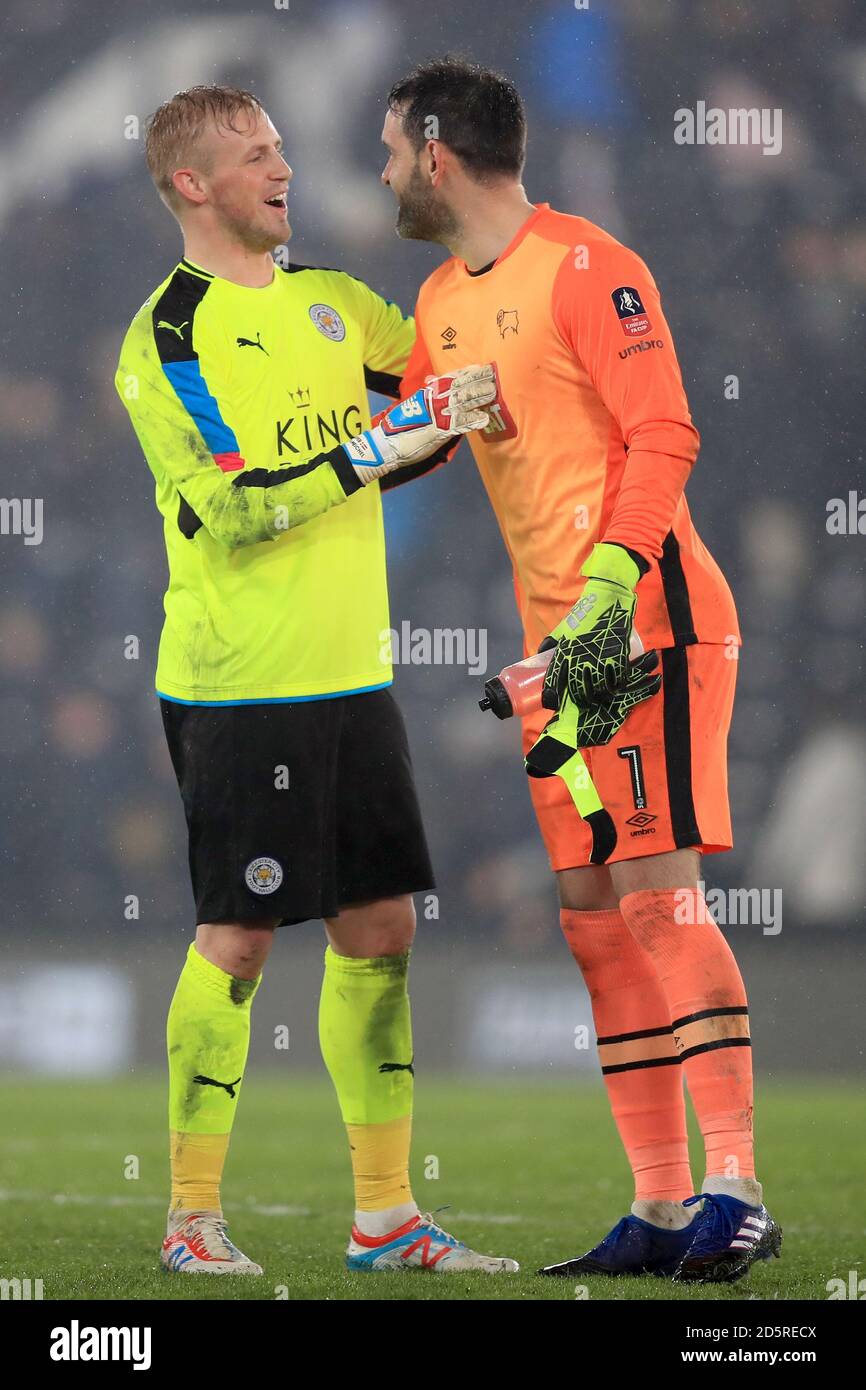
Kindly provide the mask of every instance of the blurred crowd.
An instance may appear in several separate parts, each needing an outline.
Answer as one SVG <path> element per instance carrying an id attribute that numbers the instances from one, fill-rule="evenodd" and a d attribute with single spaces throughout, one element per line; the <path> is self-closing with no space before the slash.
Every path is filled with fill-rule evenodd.
<path id="1" fill-rule="evenodd" d="M 417 287 L 441 253 L 395 238 L 393 196 L 379 185 L 384 92 L 417 58 L 457 50 L 509 72 L 525 94 L 531 131 L 525 183 L 529 197 L 597 221 L 645 257 L 662 292 L 703 448 L 687 491 L 695 524 L 733 586 L 744 634 L 730 760 L 736 850 L 705 861 L 708 883 L 784 887 L 789 925 L 846 927 L 864 919 L 864 873 L 863 536 L 827 533 L 827 503 L 865 487 L 860 438 L 866 264 L 864 128 L 866 101 L 866 22 L 853 1 L 621 0 L 581 10 L 567 1 L 498 2 L 494 27 L 470 4 L 294 1 L 288 11 L 164 0 L 106 10 L 97 0 L 10 0 L 0 19 L 3 126 L 3 351 L 0 388 L 5 497 L 44 498 L 43 543 L 0 535 L 0 748 L 4 925 L 8 933 L 62 946 L 126 931 L 172 933 L 192 923 L 182 815 L 152 687 L 166 568 L 152 481 L 112 384 L 119 343 L 131 316 L 180 255 L 178 229 L 157 200 L 126 117 L 143 117 L 177 88 L 206 80 L 253 87 L 281 130 L 295 175 L 290 202 L 293 259 L 347 269 L 410 310 Z M 515 727 L 477 711 L 483 677 L 457 667 L 398 665 L 395 688 L 406 718 L 438 877 L 438 901 L 420 905 L 437 930 L 533 951 L 556 934 L 553 887 L 529 805 Z M 466 446 L 451 466 L 386 498 L 393 625 L 486 629 L 489 676 L 521 654 L 508 563 Z M 673 112 L 702 100 L 709 106 L 782 108 L 783 149 L 774 157 L 748 146 L 676 146 Z"/>

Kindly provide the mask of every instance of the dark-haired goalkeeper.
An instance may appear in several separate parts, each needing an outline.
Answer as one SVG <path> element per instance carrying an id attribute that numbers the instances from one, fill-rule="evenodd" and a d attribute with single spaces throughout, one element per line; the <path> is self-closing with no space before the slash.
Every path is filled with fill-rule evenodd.
<path id="1" fill-rule="evenodd" d="M 590 994 L 602 1073 L 636 1185 L 631 1211 L 587 1253 L 546 1267 L 543 1274 L 569 1278 L 591 1273 L 672 1276 L 679 1282 L 731 1282 L 780 1250 L 782 1233 L 766 1208 L 755 1168 L 751 1044 L 746 990 L 735 957 L 703 899 L 700 857 L 732 846 L 727 787 L 727 738 L 734 698 L 739 627 L 731 589 L 694 528 L 684 490 L 699 444 L 656 283 L 642 259 L 587 219 L 528 202 L 522 182 L 526 145 L 526 117 L 515 85 L 501 75 L 453 57 L 422 63 L 392 88 L 382 134 L 388 157 L 382 177 L 397 199 L 400 235 L 443 245 L 452 253 L 426 280 L 418 297 L 416 346 L 403 383 L 406 391 L 430 374 L 480 359 L 496 361 L 499 390 L 487 431 L 474 434 L 470 444 L 512 560 L 526 654 L 553 644 L 544 690 L 545 708 L 524 718 L 524 742 L 532 796 L 560 893 L 562 931 Z M 583 819 L 566 776 L 582 771 L 573 750 L 586 744 L 587 723 L 592 734 L 586 760 L 600 805 Z M 696 1192 L 689 1157 L 684 1081 L 705 1143 L 705 1177 Z M 661 680 L 649 674 L 654 656 L 628 666 L 633 625 L 649 651 L 660 652 Z M 430 469 L 420 465 L 384 480 L 387 487 Z M 622 694 L 641 697 L 629 713 Z"/>
<path id="2" fill-rule="evenodd" d="M 389 628 L 379 478 L 423 458 L 446 458 L 461 434 L 486 425 L 494 388 L 491 367 L 473 367 L 426 384 L 370 426 L 367 387 L 395 396 L 414 341 L 413 322 L 353 277 L 330 269 L 276 269 L 270 252 L 289 236 L 285 199 L 291 174 L 273 125 L 251 94 L 227 88 L 196 88 L 171 98 L 149 122 L 146 159 L 161 196 L 183 228 L 185 256 L 136 314 L 122 347 L 116 382 L 156 481 L 170 571 L 157 673 L 163 721 L 187 819 L 197 928 L 171 1004 L 168 1020 L 172 1191 L 161 1263 L 173 1273 L 263 1273 L 228 1238 L 220 1202 L 220 1181 L 247 1060 L 251 1006 L 277 926 L 323 918 L 328 941 L 320 1009 L 320 1046 L 347 1126 L 355 1186 L 355 1218 L 347 1254 L 349 1269 L 512 1272 L 515 1261 L 477 1255 L 418 1211 L 408 1178 L 414 1063 L 406 976 L 415 918 L 411 894 L 433 884 L 402 719 L 390 693 L 391 669 L 380 660 L 381 633 Z"/>

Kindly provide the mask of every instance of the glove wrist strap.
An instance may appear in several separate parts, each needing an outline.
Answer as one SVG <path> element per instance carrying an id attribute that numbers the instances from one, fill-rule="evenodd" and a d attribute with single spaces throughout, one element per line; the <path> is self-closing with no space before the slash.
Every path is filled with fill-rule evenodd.
<path id="1" fill-rule="evenodd" d="M 588 578 L 603 580 L 621 585 L 631 593 L 642 575 L 639 567 L 623 547 L 612 543 L 599 543 L 594 546 L 592 553 L 581 569 L 581 574 Z"/>

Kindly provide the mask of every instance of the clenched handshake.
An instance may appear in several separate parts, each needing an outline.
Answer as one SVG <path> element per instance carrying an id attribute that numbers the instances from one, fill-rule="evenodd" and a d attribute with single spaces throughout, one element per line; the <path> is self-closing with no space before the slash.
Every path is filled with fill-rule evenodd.
<path id="1" fill-rule="evenodd" d="M 498 398 L 498 383 L 495 364 L 467 366 L 456 373 L 433 378 L 424 386 L 389 409 L 379 422 L 342 446 L 362 483 L 366 484 L 394 470 L 427 458 L 456 436 L 487 427 L 490 414 L 484 409 Z"/>

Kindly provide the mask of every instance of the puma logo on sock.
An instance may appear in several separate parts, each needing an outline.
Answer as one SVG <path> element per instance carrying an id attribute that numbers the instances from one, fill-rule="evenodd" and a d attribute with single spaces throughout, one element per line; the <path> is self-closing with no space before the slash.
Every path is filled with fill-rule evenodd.
<path id="1" fill-rule="evenodd" d="M 408 1071 L 414 1078 L 414 1055 L 409 1064 L 404 1064 L 392 1062 L 381 1063 L 378 1069 L 379 1074 L 403 1070 Z"/>
<path id="2" fill-rule="evenodd" d="M 233 1082 L 227 1084 L 200 1074 L 193 1078 L 194 1082 L 199 1084 L 216 1086 L 226 1090 L 229 1096 L 234 1099 L 236 1095 L 235 1088 L 242 1078 L 240 1076 Z"/>

